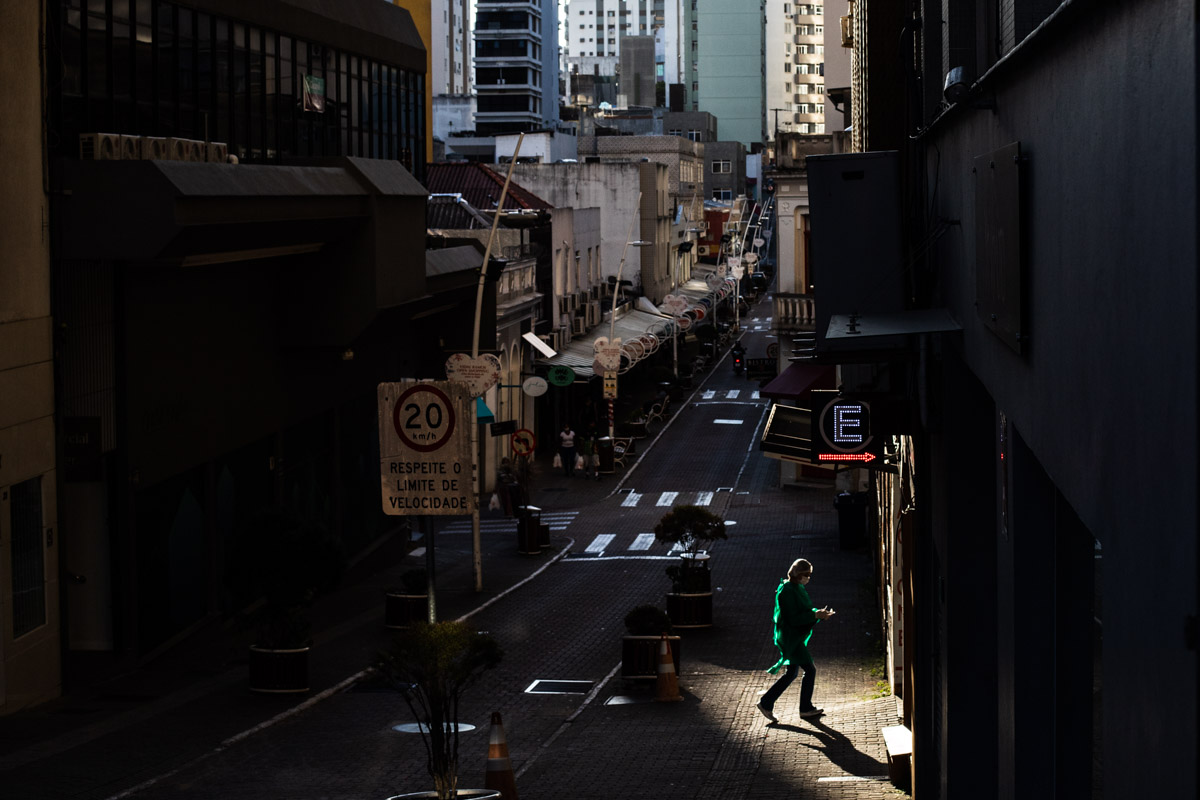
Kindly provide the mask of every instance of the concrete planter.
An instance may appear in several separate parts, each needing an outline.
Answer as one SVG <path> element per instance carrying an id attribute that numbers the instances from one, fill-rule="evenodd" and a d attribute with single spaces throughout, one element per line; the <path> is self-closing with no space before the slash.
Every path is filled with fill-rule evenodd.
<path id="1" fill-rule="evenodd" d="M 251 646 L 249 652 L 249 687 L 252 691 L 264 693 L 303 693 L 309 691 L 309 647 L 274 649 Z"/>

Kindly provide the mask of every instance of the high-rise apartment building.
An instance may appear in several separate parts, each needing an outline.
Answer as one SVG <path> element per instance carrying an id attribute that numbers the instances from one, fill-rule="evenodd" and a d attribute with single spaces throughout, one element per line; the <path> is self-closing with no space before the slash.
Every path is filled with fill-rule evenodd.
<path id="1" fill-rule="evenodd" d="M 663 30 L 678 15 L 679 7 L 692 0 L 567 0 L 564 18 L 562 66 L 568 76 L 566 92 L 569 101 L 575 98 L 579 75 L 612 82 L 620 71 L 621 37 L 655 36 L 655 65 L 653 81 L 664 81 L 664 62 L 671 59 L 665 56 Z"/>
<path id="2" fill-rule="evenodd" d="M 553 0 L 477 0 L 475 39 L 475 81 L 477 97 L 476 132 L 481 135 L 527 131 L 555 125 L 558 120 L 558 32 L 557 3 Z"/>
<path id="3" fill-rule="evenodd" d="M 766 51 L 765 69 L 768 119 L 768 138 L 773 141 L 779 132 L 820 133 L 825 132 L 824 25 L 824 3 L 795 3 L 783 0 L 767 0 Z"/>
<path id="4" fill-rule="evenodd" d="M 766 55 L 765 0 L 696 0 L 695 18 L 697 47 L 694 72 L 698 75 L 697 109 L 711 113 L 719 120 L 722 141 L 737 141 L 749 148 L 766 140 L 766 100 L 765 61 Z"/>
<path id="5" fill-rule="evenodd" d="M 470 0 L 432 0 L 432 40 L 430 48 L 432 62 L 430 68 L 432 95 L 469 95 L 472 90 L 471 64 Z"/>

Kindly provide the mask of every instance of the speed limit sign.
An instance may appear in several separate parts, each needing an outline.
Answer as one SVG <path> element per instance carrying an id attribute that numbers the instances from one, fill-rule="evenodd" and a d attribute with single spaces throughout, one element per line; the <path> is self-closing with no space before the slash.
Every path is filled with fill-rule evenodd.
<path id="1" fill-rule="evenodd" d="M 386 514 L 464 515 L 472 513 L 475 503 L 468 435 L 469 425 L 459 422 L 467 419 L 468 389 L 461 383 L 445 381 L 382 383 L 378 386 L 382 503 Z"/>

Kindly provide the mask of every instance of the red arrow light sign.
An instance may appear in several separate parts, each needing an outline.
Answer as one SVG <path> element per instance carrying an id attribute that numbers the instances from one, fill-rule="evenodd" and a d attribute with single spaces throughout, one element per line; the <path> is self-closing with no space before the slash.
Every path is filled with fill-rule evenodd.
<path id="1" fill-rule="evenodd" d="M 851 454 L 837 453 L 822 453 L 817 456 L 819 461 L 851 462 L 858 461 L 865 463 L 869 462 L 875 459 L 876 455 L 872 453 L 855 453 Z"/>

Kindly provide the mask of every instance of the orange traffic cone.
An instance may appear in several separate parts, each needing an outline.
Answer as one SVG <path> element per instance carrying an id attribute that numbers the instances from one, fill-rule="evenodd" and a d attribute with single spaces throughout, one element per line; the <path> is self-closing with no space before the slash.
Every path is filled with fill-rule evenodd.
<path id="1" fill-rule="evenodd" d="M 683 699 L 678 690 L 678 683 L 671 650 L 667 635 L 663 633 L 661 641 L 656 686 L 656 695 L 655 700 L 664 702 L 673 701 L 682 701 Z"/>
<path id="2" fill-rule="evenodd" d="M 499 791 L 502 800 L 518 800 L 514 774 L 512 768 L 500 713 L 494 711 L 491 718 L 491 725 L 485 781 L 485 788 Z"/>

